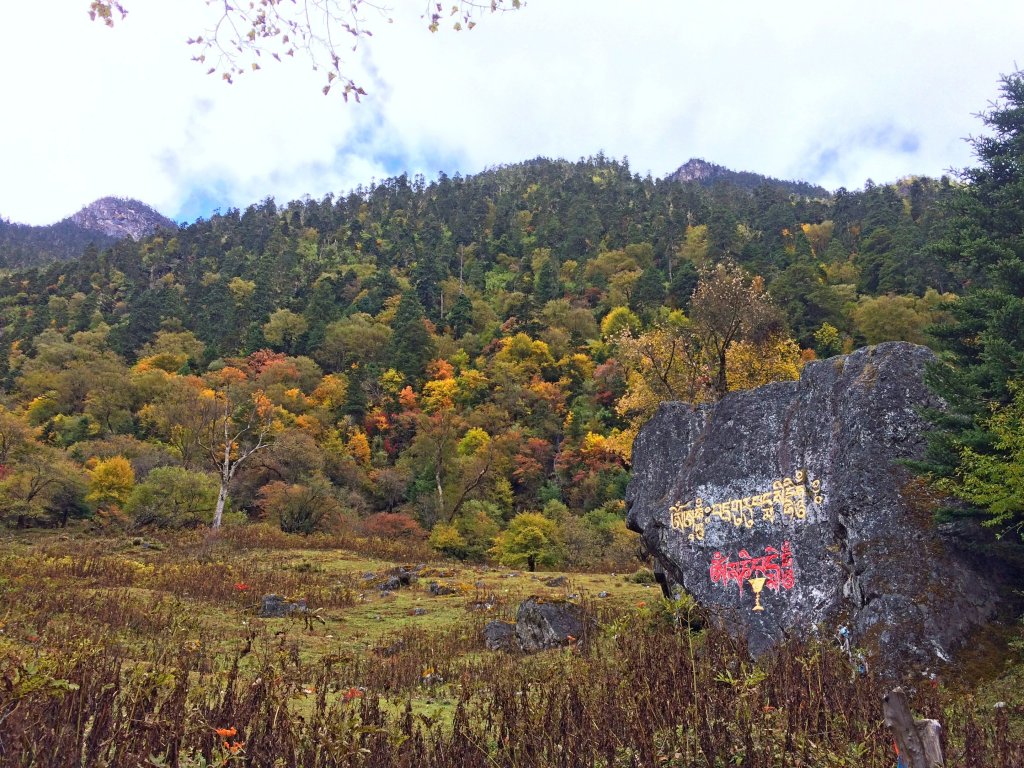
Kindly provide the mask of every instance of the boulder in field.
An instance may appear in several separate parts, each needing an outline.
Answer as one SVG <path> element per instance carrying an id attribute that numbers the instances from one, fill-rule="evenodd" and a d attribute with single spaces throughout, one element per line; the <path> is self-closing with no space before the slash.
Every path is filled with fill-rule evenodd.
<path id="1" fill-rule="evenodd" d="M 926 663 L 943 658 L 992 615 L 997 604 L 994 582 L 950 528 L 935 526 L 931 505 L 919 481 L 900 461 L 922 457 L 928 425 L 920 409 L 943 406 L 922 380 L 933 353 L 923 347 L 895 341 L 806 365 L 799 380 L 732 393 L 717 403 L 696 407 L 680 402 L 663 403 L 634 441 L 632 478 L 627 490 L 628 526 L 641 534 L 661 570 L 746 639 L 755 655 L 785 638 L 825 624 L 846 626 L 854 644 L 880 652 L 885 659 Z"/>
<path id="2" fill-rule="evenodd" d="M 527 653 L 546 649 L 564 646 L 582 637 L 584 630 L 584 621 L 580 606 L 564 601 L 550 601 L 532 596 L 521 603 L 517 612 L 515 632 L 519 647 Z"/>

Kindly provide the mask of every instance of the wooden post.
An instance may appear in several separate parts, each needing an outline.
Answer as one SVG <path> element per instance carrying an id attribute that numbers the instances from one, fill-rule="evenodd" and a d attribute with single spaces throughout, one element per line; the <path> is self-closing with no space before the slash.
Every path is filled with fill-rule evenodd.
<path id="1" fill-rule="evenodd" d="M 940 768 L 944 765 L 939 738 L 941 727 L 938 721 L 929 719 L 914 720 L 909 707 L 905 692 L 898 686 L 883 697 L 883 712 L 886 725 L 891 728 L 901 757 L 907 768 Z"/>

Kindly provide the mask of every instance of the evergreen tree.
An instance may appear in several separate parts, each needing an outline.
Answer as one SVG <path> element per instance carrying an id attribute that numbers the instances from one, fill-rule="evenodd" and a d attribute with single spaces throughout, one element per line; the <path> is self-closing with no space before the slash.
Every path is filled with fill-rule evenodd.
<path id="1" fill-rule="evenodd" d="M 964 465 L 964 457 L 997 457 L 1007 450 L 999 435 L 1000 413 L 1012 405 L 1014 391 L 1024 378 L 1024 72 L 1018 71 L 1002 79 L 1000 100 L 981 118 L 992 134 L 971 139 L 980 166 L 963 172 L 965 184 L 954 203 L 959 213 L 953 231 L 943 247 L 948 256 L 964 260 L 979 277 L 979 283 L 952 305 L 952 320 L 933 329 L 950 362 L 937 365 L 930 372 L 930 383 L 949 405 L 949 412 L 932 414 L 936 429 L 931 435 L 927 459 L 920 467 L 946 480 L 946 487 L 1002 520 L 1024 521 L 1024 508 L 998 510 L 970 492 L 970 467 Z"/>
<path id="2" fill-rule="evenodd" d="M 666 294 L 664 277 L 660 270 L 653 266 L 648 266 L 641 274 L 634 285 L 630 297 L 630 308 L 643 317 L 663 304 Z"/>
<path id="3" fill-rule="evenodd" d="M 424 322 L 425 318 L 424 310 L 415 291 L 408 290 L 403 293 L 393 321 L 393 334 L 389 345 L 388 356 L 389 365 L 406 376 L 410 381 L 419 381 L 423 376 L 427 363 L 434 357 L 434 342 Z"/>
<path id="4" fill-rule="evenodd" d="M 553 254 L 541 266 L 536 276 L 534 288 L 534 294 L 537 305 L 542 305 L 548 301 L 561 297 L 562 293 L 559 271 L 559 261 Z"/>
<path id="5" fill-rule="evenodd" d="M 460 338 L 468 332 L 472 327 L 473 318 L 472 311 L 472 303 L 468 297 L 463 293 L 456 299 L 451 310 L 448 314 L 447 320 L 456 339 Z"/>

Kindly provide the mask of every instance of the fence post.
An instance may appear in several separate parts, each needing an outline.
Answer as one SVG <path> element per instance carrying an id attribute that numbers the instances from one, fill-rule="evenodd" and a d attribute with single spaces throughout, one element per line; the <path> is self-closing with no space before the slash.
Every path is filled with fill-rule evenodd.
<path id="1" fill-rule="evenodd" d="M 905 693 L 900 686 L 883 695 L 883 712 L 886 725 L 892 730 L 900 755 L 906 768 L 940 768 L 944 765 L 939 737 L 941 730 L 941 726 L 938 721 L 930 719 L 915 720 L 911 713 Z"/>

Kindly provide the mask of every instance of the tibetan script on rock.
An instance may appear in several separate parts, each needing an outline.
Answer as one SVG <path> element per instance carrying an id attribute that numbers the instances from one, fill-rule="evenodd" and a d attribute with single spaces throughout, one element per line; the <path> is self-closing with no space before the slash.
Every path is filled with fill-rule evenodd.
<path id="1" fill-rule="evenodd" d="M 765 548 L 764 555 L 752 558 L 745 549 L 738 550 L 738 560 L 730 561 L 720 552 L 715 552 L 710 565 L 710 577 L 712 582 L 727 585 L 734 581 L 742 595 L 744 589 L 743 584 L 753 577 L 764 577 L 763 586 L 777 592 L 781 589 L 791 590 L 795 585 L 792 550 L 789 541 L 784 541 L 780 550 L 770 546 Z"/>
<path id="2" fill-rule="evenodd" d="M 781 517 L 783 522 L 802 521 L 806 519 L 808 499 L 815 504 L 820 504 L 823 500 L 820 480 L 813 480 L 808 485 L 806 471 L 797 469 L 792 478 L 787 477 L 773 482 L 771 490 L 745 497 L 730 499 L 710 504 L 698 497 L 693 502 L 677 503 L 670 507 L 670 524 L 673 529 L 687 533 L 690 541 L 698 540 L 703 541 L 705 537 L 705 527 L 707 519 L 717 519 L 740 528 L 752 528 L 758 518 L 769 523 L 774 523 Z"/>

